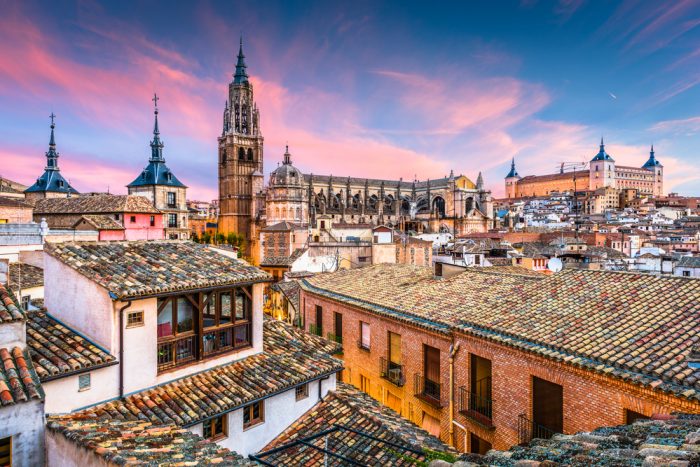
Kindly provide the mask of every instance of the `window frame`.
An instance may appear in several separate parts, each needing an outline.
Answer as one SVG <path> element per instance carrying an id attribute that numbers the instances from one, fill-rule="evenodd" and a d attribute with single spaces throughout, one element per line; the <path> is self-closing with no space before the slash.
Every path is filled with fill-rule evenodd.
<path id="1" fill-rule="evenodd" d="M 367 351 L 371 350 L 371 327 L 369 322 L 359 321 L 360 339 L 360 348 Z M 367 341 L 365 346 L 364 332 L 365 326 L 367 331 Z"/>
<path id="2" fill-rule="evenodd" d="M 309 394 L 309 383 L 304 383 L 295 387 L 295 399 L 296 401 L 300 401 L 308 398 Z"/>
<path id="3" fill-rule="evenodd" d="M 248 404 L 242 408 L 243 412 L 243 430 L 245 431 L 249 429 L 264 423 L 265 419 L 265 408 L 264 400 L 259 401 Z M 255 405 L 259 407 L 258 412 L 258 417 L 254 419 L 254 409 Z M 248 417 L 248 421 L 246 423 L 246 416 Z"/>
<path id="4" fill-rule="evenodd" d="M 0 439 L 0 449 L 5 445 L 7 446 L 7 457 L 9 461 L 9 466 L 13 465 L 13 435 L 1 438 Z M 0 450 L 0 454 L 2 454 L 2 451 Z"/>
<path id="5" fill-rule="evenodd" d="M 222 414 L 203 421 L 202 428 L 202 437 L 209 440 L 214 441 L 224 439 L 228 437 L 228 414 Z M 220 432 L 217 428 L 215 422 L 220 420 L 221 424 Z M 209 433 L 207 433 L 207 422 L 211 423 L 210 424 Z"/>
<path id="6" fill-rule="evenodd" d="M 141 327 L 145 325 L 144 318 L 144 313 L 141 309 L 136 311 L 131 311 L 127 313 L 126 328 L 130 328 Z M 137 319 L 131 319 L 136 316 L 140 317 Z"/>
<path id="7" fill-rule="evenodd" d="M 83 373 L 78 375 L 78 392 L 83 392 L 91 389 L 91 374 L 92 373 L 88 372 L 87 373 Z M 87 380 L 87 385 L 85 385 L 85 380 Z"/>

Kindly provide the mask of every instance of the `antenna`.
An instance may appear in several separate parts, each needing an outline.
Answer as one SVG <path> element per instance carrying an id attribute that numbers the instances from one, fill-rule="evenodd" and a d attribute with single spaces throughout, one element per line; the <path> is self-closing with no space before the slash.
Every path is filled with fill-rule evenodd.
<path id="1" fill-rule="evenodd" d="M 575 237 L 578 242 L 579 239 L 580 217 L 578 198 L 578 192 L 576 184 L 577 178 L 577 171 L 584 170 L 588 167 L 589 162 L 570 162 L 562 161 L 558 166 L 560 169 L 560 173 L 572 172 L 574 187 L 574 191 L 573 195 L 574 199 Z"/>

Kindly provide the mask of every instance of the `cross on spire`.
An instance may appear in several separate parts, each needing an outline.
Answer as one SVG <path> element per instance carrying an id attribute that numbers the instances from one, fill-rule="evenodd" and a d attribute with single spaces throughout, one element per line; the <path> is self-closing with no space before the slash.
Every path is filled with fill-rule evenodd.
<path id="1" fill-rule="evenodd" d="M 55 117 L 56 117 L 54 113 L 52 112 L 50 116 L 52 128 L 54 125 L 54 121 Z"/>
<path id="2" fill-rule="evenodd" d="M 157 113 L 158 108 L 157 107 L 157 102 L 159 99 L 156 93 L 154 93 L 154 96 L 152 100 L 154 103 L 155 109 Z"/>

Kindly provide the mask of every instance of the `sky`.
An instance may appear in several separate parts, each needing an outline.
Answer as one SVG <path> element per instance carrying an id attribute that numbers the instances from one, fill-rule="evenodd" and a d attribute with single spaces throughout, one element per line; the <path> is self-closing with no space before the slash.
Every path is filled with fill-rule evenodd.
<path id="1" fill-rule="evenodd" d="M 665 190 L 700 195 L 700 2 L 602 1 L 386 1 L 289 1 L 129 2 L 59 1 L 41 2 L 0 0 L 0 175 L 30 185 L 43 171 L 49 136 L 49 115 L 54 111 L 61 172 L 77 190 L 122 193 L 147 163 L 153 122 L 153 92 L 159 93 L 159 121 L 167 165 L 189 188 L 188 199 L 217 199 L 217 139 L 222 129 L 222 113 L 242 33 L 247 64 L 260 110 L 266 174 L 275 169 L 288 143 L 294 165 L 306 173 L 413 180 L 444 177 L 452 170 L 475 180 L 479 171 L 495 196 L 503 196 L 503 180 L 514 156 L 519 175 L 553 173 L 562 162 L 584 162 L 596 155 L 601 135 L 618 165 L 642 166 L 653 143 L 665 171 Z"/>

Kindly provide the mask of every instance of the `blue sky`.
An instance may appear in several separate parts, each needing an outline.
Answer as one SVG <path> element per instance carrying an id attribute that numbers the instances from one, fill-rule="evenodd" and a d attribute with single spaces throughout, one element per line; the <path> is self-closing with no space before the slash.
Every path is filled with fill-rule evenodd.
<path id="1" fill-rule="evenodd" d="M 620 165 L 642 166 L 652 141 L 666 170 L 666 188 L 686 194 L 700 193 L 697 145 L 700 129 L 700 27 L 700 2 L 612 2 L 571 0 L 555 2 L 293 2 L 82 2 L 3 2 L 0 32 L 0 174 L 28 184 L 43 171 L 50 111 L 57 113 L 57 137 L 63 173 L 80 191 L 107 190 L 120 193 L 146 163 L 152 120 L 152 92 L 159 93 L 161 130 L 168 164 L 190 188 L 190 198 L 216 198 L 216 139 L 221 130 L 221 114 L 241 32 L 261 114 L 267 172 L 275 168 L 288 141 L 296 165 L 306 172 L 393 178 L 437 178 L 453 169 L 474 179 L 481 170 L 487 186 L 500 196 L 511 157 L 515 157 L 520 175 L 548 173 L 563 161 L 588 161 L 597 151 L 598 139 L 604 134 L 608 150 Z"/>

